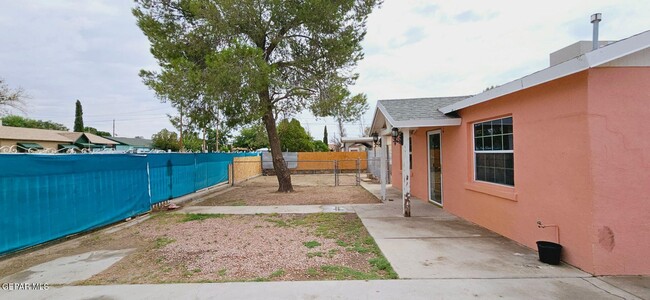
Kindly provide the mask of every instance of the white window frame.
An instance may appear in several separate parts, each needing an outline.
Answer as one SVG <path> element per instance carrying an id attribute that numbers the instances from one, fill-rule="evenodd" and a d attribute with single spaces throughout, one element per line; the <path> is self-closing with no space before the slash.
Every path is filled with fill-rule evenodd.
<path id="1" fill-rule="evenodd" d="M 511 115 L 509 116 L 505 116 L 484 120 L 479 121 L 471 123 L 472 140 L 473 160 L 473 181 L 478 182 L 513 188 L 516 186 L 514 185 L 510 185 L 481 180 L 477 180 L 477 173 L 476 175 L 477 165 L 476 154 L 479 153 L 497 154 L 502 153 L 510 153 L 514 155 L 514 119 Z M 513 137 L 513 141 L 512 150 L 476 150 L 476 139 L 474 127 L 477 124 L 489 122 L 496 120 L 500 120 L 512 117 L 513 121 L 513 131 L 512 133 Z M 514 176 L 514 160 L 513 162 L 513 178 Z"/>

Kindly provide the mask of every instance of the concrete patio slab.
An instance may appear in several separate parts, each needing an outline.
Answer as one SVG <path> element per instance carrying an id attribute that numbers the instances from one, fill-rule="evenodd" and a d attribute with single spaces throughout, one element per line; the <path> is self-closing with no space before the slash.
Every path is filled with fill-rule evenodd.
<path id="1" fill-rule="evenodd" d="M 0 294 L 0 299 L 146 299 L 356 299 L 475 299 L 479 298 L 490 299 L 583 299 L 597 300 L 604 299 L 621 299 L 617 295 L 627 295 L 628 300 L 636 298 L 617 289 L 616 294 L 599 288 L 580 278 L 536 278 L 534 279 L 473 279 L 457 280 L 451 279 L 417 280 L 355 281 L 325 281 L 230 283 L 196 284 L 132 285 L 51 287 L 43 291 L 12 291 Z"/>
<path id="2" fill-rule="evenodd" d="M 375 239 L 380 238 L 422 238 L 459 237 L 499 237 L 496 233 L 475 225 L 469 222 L 456 218 L 445 220 L 432 220 L 426 217 L 413 217 L 409 218 L 399 217 L 389 217 L 387 218 L 363 218 L 362 221 L 369 232 Z"/>
<path id="3" fill-rule="evenodd" d="M 89 252 L 77 255 L 59 258 L 42 264 L 37 265 L 25 270 L 0 279 L 0 283 L 36 283 L 59 284 L 69 284 L 81 280 L 87 279 L 101 272 L 120 260 L 135 249 L 123 249 L 110 251 L 106 250 Z"/>
<path id="4" fill-rule="evenodd" d="M 640 298 L 645 299 L 650 299 L 650 277 L 646 276 L 605 276 L 603 277 L 598 277 L 598 279 L 618 288 L 625 290 L 634 295 Z"/>
<path id="5" fill-rule="evenodd" d="M 544 264 L 538 261 L 537 253 L 502 237 L 475 237 L 471 238 L 429 238 L 407 239 L 375 239 L 378 245 L 401 278 L 517 278 L 540 277 L 586 277 L 590 275 L 566 264 L 555 266 Z"/>

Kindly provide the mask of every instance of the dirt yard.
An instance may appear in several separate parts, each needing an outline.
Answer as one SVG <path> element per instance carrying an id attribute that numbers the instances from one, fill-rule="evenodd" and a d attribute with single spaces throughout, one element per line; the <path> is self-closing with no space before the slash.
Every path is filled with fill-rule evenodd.
<path id="1" fill-rule="evenodd" d="M 319 174 L 317 175 L 292 175 L 292 181 L 295 191 L 291 193 L 277 193 L 277 178 L 273 176 L 261 176 L 239 184 L 232 188 L 207 195 L 202 199 L 189 205 L 198 206 L 252 206 L 275 205 L 298 205 L 345 204 L 357 204 L 380 203 L 380 200 L 360 186 L 354 186 L 355 178 L 351 173 L 340 177 L 341 186 L 334 186 L 334 176 L 330 174 Z"/>
<path id="2" fill-rule="evenodd" d="M 114 265 L 89 279 L 75 284 L 121 284 L 199 282 L 357 279 L 377 279 L 396 278 L 396 275 L 361 222 L 355 214 L 263 215 L 221 215 L 156 213 L 148 220 L 110 234 L 100 231 L 60 244 L 13 257 L 0 262 L 0 278 L 53 259 L 97 250 L 112 250 L 132 248 L 136 250 Z"/>

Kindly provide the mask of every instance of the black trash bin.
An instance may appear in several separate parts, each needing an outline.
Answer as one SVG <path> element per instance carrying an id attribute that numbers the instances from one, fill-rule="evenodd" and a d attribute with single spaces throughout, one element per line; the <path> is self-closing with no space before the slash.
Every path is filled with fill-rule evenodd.
<path id="1" fill-rule="evenodd" d="M 539 254 L 539 261 L 549 264 L 556 265 L 560 264 L 561 255 L 562 249 L 561 245 L 556 243 L 545 241 L 537 241 L 538 250 Z"/>

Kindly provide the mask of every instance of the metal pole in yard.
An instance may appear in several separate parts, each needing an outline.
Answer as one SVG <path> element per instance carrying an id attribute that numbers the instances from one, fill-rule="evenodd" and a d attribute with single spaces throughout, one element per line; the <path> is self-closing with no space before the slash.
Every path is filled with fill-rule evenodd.
<path id="1" fill-rule="evenodd" d="M 236 162 L 234 157 L 231 165 L 232 167 L 231 166 L 232 172 L 231 170 L 232 176 L 232 186 L 235 186 L 235 164 Z"/>
<path id="2" fill-rule="evenodd" d="M 357 158 L 356 163 L 357 170 L 356 179 L 356 185 L 359 186 L 360 186 L 361 177 L 360 167 L 361 165 L 360 158 Z"/>
<path id="3" fill-rule="evenodd" d="M 338 161 L 336 160 L 334 160 L 334 174 L 335 182 L 335 186 L 338 186 L 339 185 L 338 180 L 338 176 L 337 172 L 338 166 Z"/>

